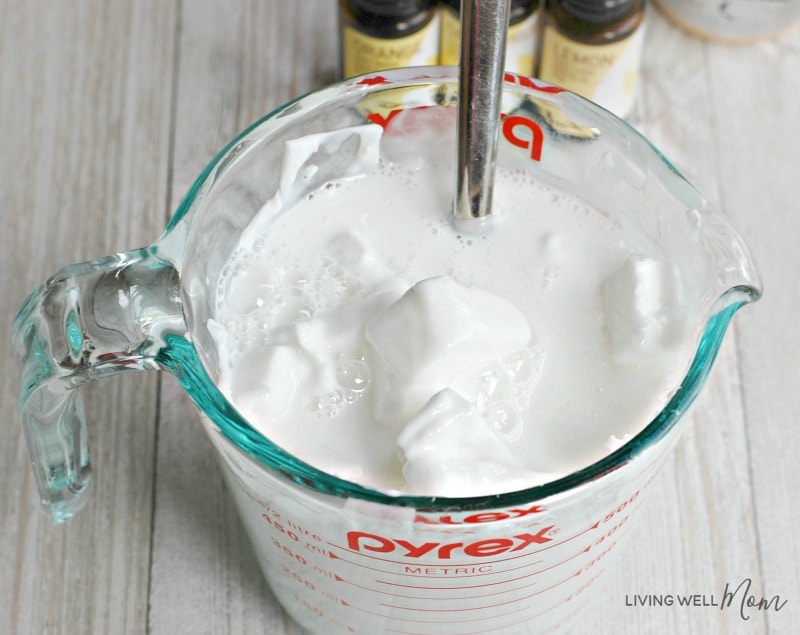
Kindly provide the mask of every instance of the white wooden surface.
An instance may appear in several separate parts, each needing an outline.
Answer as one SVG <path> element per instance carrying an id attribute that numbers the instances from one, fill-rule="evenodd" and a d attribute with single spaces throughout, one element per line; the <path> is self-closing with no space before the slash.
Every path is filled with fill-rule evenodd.
<path id="1" fill-rule="evenodd" d="M 0 284 L 2 288 L 0 402 L 0 632 L 24 635 L 36 633 L 92 634 L 259 633 L 297 635 L 301 632 L 277 606 L 261 578 L 191 406 L 172 377 L 157 373 L 136 373 L 91 386 L 87 395 L 95 473 L 92 501 L 79 516 L 63 527 L 51 527 L 39 506 L 16 414 L 16 369 L 7 337 L 14 312 L 30 290 L 61 266 L 149 243 L 161 232 L 178 201 L 199 171 L 239 129 L 288 99 L 336 78 L 335 0 L 253 0 L 222 3 L 209 0 L 0 1 Z M 650 10 L 640 100 L 632 121 L 711 199 L 718 203 L 746 234 L 765 280 L 765 298 L 738 315 L 710 382 L 693 415 L 693 423 L 641 511 L 624 553 L 609 569 L 599 596 L 579 633 L 679 633 L 790 634 L 800 632 L 800 427 L 800 331 L 797 327 L 800 270 L 800 28 L 772 41 L 739 47 L 701 41 L 682 33 Z M 765 611 L 733 608 L 628 606 L 634 595 L 695 594 L 720 599 L 726 583 L 736 586 L 749 578 L 755 598 L 780 596 L 784 608 Z"/>

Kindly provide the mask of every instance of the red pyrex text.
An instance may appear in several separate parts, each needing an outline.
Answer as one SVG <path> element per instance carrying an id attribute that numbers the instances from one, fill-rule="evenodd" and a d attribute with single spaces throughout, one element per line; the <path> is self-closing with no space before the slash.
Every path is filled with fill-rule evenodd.
<path id="1" fill-rule="evenodd" d="M 403 539 L 389 538 L 375 534 L 358 531 L 352 531 L 347 533 L 347 544 L 350 549 L 357 552 L 392 553 L 407 558 L 418 558 L 433 553 L 438 559 L 449 559 L 455 554 L 479 558 L 495 556 L 510 552 L 519 552 L 533 545 L 548 543 L 553 539 L 545 535 L 555 527 L 551 525 L 542 528 L 536 534 L 523 533 L 507 538 L 492 538 L 469 542 L 455 542 L 451 543 L 427 542 L 417 545 Z"/>

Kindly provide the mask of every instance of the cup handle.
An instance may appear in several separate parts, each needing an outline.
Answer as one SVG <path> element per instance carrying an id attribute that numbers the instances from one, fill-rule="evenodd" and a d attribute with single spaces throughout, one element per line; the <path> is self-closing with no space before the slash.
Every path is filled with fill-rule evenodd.
<path id="1" fill-rule="evenodd" d="M 22 377 L 19 406 L 22 424 L 40 495 L 54 522 L 60 523 L 70 518 L 84 505 L 90 482 L 90 462 L 83 400 L 78 388 L 83 384 L 121 371 L 158 369 L 157 354 L 164 346 L 164 337 L 169 334 L 185 335 L 186 330 L 179 290 L 179 273 L 174 264 L 158 256 L 155 246 L 65 267 L 29 296 L 15 319 L 13 335 Z"/>

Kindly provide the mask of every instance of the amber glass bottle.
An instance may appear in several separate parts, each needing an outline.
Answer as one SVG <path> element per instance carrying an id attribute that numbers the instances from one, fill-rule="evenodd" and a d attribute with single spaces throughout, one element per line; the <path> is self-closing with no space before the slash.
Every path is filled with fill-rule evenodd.
<path id="1" fill-rule="evenodd" d="M 628 116 L 633 108 L 640 64 L 645 12 L 644 0 L 545 0 L 538 77 L 545 81 L 562 86 L 596 102 L 622 117 Z"/>
<path id="2" fill-rule="evenodd" d="M 438 14 L 435 0 L 340 0 L 341 67 L 343 76 L 347 77 L 395 67 L 437 64 L 439 55 L 439 37 Z"/>

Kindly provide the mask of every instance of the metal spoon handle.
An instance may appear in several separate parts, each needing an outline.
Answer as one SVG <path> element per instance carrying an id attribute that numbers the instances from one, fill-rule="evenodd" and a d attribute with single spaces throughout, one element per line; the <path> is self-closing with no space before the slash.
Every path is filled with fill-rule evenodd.
<path id="1" fill-rule="evenodd" d="M 477 219 L 483 222 L 477 224 L 482 228 L 490 219 L 497 150 L 497 132 L 500 109 L 500 99 L 509 15 L 510 0 L 461 0 L 461 37 L 458 118 L 458 138 L 456 191 L 453 213 L 457 224 Z"/>

